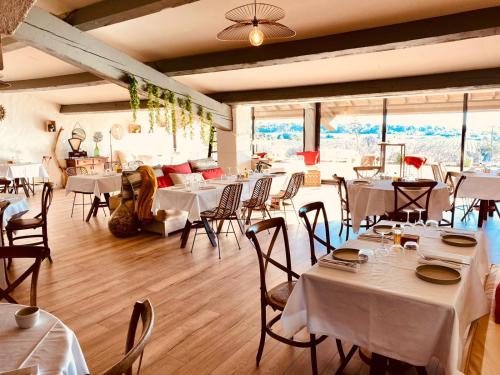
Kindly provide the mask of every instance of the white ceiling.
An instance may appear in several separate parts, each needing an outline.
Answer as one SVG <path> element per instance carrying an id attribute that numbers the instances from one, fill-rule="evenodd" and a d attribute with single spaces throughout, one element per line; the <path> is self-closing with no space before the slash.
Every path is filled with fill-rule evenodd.
<path id="1" fill-rule="evenodd" d="M 500 37 L 496 36 L 368 54 L 250 69 L 176 77 L 180 81 L 205 93 L 354 81 L 494 67 L 500 67 Z M 223 16 L 226 11 L 249 0 L 201 0 L 197 2 L 136 19 L 94 30 L 89 33 L 143 61 L 147 61 L 249 46 L 246 42 L 240 43 L 219 42 L 215 37 L 218 31 L 230 24 Z M 269 3 L 284 7 L 287 16 L 281 22 L 297 30 L 297 38 L 305 38 L 460 12 L 480 8 L 500 5 L 500 0 L 359 0 L 355 1 L 335 0 L 273 0 Z M 27 47 L 4 54 L 4 81 L 46 77 L 74 73 L 81 70 L 32 48 Z M 127 100 L 127 90 L 111 85 L 42 92 L 35 94 L 60 104 L 74 104 L 104 101 Z M 93 3 L 98 0 L 38 0 L 37 5 L 56 14 L 60 14 Z"/>

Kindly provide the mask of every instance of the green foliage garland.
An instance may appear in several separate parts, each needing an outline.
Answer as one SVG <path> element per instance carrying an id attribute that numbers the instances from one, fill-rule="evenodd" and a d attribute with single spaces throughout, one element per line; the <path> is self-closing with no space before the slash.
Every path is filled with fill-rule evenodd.
<path id="1" fill-rule="evenodd" d="M 164 90 L 162 93 L 162 97 L 164 105 L 164 115 L 165 127 L 167 132 L 170 133 L 171 129 L 171 119 L 169 111 L 171 110 L 171 104 L 169 99 L 171 93 L 173 96 L 173 93 L 169 90 Z"/>
<path id="2" fill-rule="evenodd" d="M 192 104 L 192 100 L 190 96 L 188 96 L 185 101 L 185 110 L 187 113 L 187 125 L 189 126 L 190 130 L 190 136 L 192 140 L 194 136 L 194 134 L 193 124 L 194 120 Z"/>
<path id="3" fill-rule="evenodd" d="M 181 111 L 180 113 L 181 117 L 181 125 L 185 135 L 188 124 L 188 117 L 186 111 L 186 102 L 185 100 L 181 98 L 177 98 L 177 105 Z"/>
<path id="4" fill-rule="evenodd" d="M 129 88 L 128 86 L 130 97 L 130 105 L 132 113 L 132 116 L 133 122 L 137 122 L 137 112 L 140 107 L 140 98 L 138 94 L 138 82 L 134 76 L 129 75 Z"/>
<path id="5" fill-rule="evenodd" d="M 154 86 L 153 94 L 154 96 L 154 100 L 155 120 L 157 125 L 160 126 L 161 122 L 161 109 L 160 102 L 162 94 L 162 90 L 160 87 Z"/>
<path id="6" fill-rule="evenodd" d="M 198 110 L 197 114 L 200 121 L 200 136 L 203 142 L 206 144 L 208 143 L 207 132 L 207 127 L 208 123 L 206 119 L 205 111 L 203 106 L 198 106 Z"/>
<path id="7" fill-rule="evenodd" d="M 171 115 L 171 124 L 172 134 L 175 136 L 177 133 L 177 124 L 176 107 L 175 102 L 176 104 L 176 99 L 174 94 L 172 91 L 168 90 L 168 97 L 167 99 L 170 105 Z"/>
<path id="8" fill-rule="evenodd" d="M 149 113 L 149 124 L 150 126 L 149 131 L 151 134 L 154 130 L 155 120 L 155 101 L 154 94 L 155 88 L 152 84 L 148 82 L 147 85 L 147 90 L 148 100 L 147 104 Z"/>
<path id="9" fill-rule="evenodd" d="M 213 116 L 211 112 L 208 112 L 206 117 L 207 119 L 208 125 L 210 126 L 209 139 L 209 149 L 213 147 L 213 145 L 215 137 L 215 129 L 213 125 Z"/>

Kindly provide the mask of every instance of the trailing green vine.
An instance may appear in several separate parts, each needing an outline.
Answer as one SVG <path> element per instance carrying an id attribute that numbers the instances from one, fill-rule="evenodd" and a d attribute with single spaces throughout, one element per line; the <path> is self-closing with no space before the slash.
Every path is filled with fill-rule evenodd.
<path id="1" fill-rule="evenodd" d="M 162 94 L 162 98 L 164 103 L 164 118 L 166 131 L 169 133 L 171 132 L 171 122 L 170 111 L 172 110 L 172 106 L 170 100 L 170 95 L 174 95 L 173 94 L 170 90 L 164 90 Z"/>
<path id="2" fill-rule="evenodd" d="M 213 147 L 213 145 L 215 137 L 215 128 L 213 125 L 213 116 L 211 112 L 207 112 L 206 118 L 209 126 L 210 127 L 209 136 L 209 149 L 210 151 Z"/>
<path id="3" fill-rule="evenodd" d="M 175 136 L 177 133 L 177 122 L 176 105 L 176 100 L 175 95 L 172 91 L 168 90 L 168 98 L 167 98 L 170 105 L 171 115 L 171 124 L 172 134 Z"/>
<path id="4" fill-rule="evenodd" d="M 137 121 L 137 111 L 139 110 L 140 106 L 140 98 L 138 92 L 138 82 L 137 80 L 134 76 L 130 75 L 128 76 L 129 80 L 129 88 L 128 86 L 130 97 L 130 105 L 132 113 L 132 117 L 134 123 Z"/>
<path id="5" fill-rule="evenodd" d="M 159 126 L 163 126 L 161 120 L 161 107 L 160 102 L 162 94 L 162 90 L 160 87 L 154 86 L 153 94 L 154 96 L 154 100 L 155 120 L 157 125 Z"/>
<path id="6" fill-rule="evenodd" d="M 198 110 L 197 114 L 200 121 L 200 136 L 202 140 L 205 144 L 208 144 L 207 132 L 207 128 L 208 122 L 207 123 L 204 107 L 200 105 L 199 107 L 198 105 Z"/>
<path id="7" fill-rule="evenodd" d="M 181 126 L 183 130 L 184 134 L 186 134 L 186 132 L 188 124 L 188 116 L 186 110 L 186 100 L 185 100 L 181 98 L 177 98 L 177 105 L 179 108 L 181 112 L 180 111 L 181 122 Z"/>
<path id="8" fill-rule="evenodd" d="M 155 120 L 155 99 L 154 94 L 155 88 L 152 84 L 148 82 L 147 85 L 147 89 L 148 101 L 147 103 L 149 115 L 149 124 L 150 126 L 149 131 L 151 134 L 154 130 Z"/>
<path id="9" fill-rule="evenodd" d="M 194 137 L 194 130 L 193 126 L 194 120 L 191 96 L 188 96 L 185 101 L 185 109 L 187 113 L 187 123 L 189 127 L 190 131 L 190 136 L 192 140 Z"/>

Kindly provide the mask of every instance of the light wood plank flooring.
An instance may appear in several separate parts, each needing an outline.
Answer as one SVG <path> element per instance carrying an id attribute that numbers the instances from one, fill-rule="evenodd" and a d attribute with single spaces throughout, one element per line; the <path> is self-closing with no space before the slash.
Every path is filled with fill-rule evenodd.
<path id="1" fill-rule="evenodd" d="M 49 237 L 54 263 L 44 262 L 39 279 L 38 302 L 40 306 L 56 315 L 75 331 L 92 373 L 99 373 L 119 359 L 123 349 L 129 318 L 134 301 L 141 298 L 150 298 L 155 308 L 156 319 L 152 340 L 145 350 L 143 374 L 310 374 L 310 358 L 308 349 L 291 348 L 268 337 L 260 367 L 256 369 L 255 360 L 259 336 L 259 284 L 256 252 L 244 236 L 238 233 L 242 249 L 238 250 L 232 234 L 221 240 L 222 260 L 218 259 L 206 236 L 198 236 L 193 254 L 189 253 L 190 241 L 186 250 L 179 249 L 180 236 L 176 235 L 165 239 L 155 235 L 145 234 L 127 239 L 117 239 L 107 230 L 107 218 L 101 213 L 89 223 L 82 221 L 80 208 L 75 208 L 74 218 L 70 218 L 72 195 L 66 196 L 64 191 L 56 190 L 49 218 Z M 309 267 L 308 246 L 305 229 L 290 215 L 289 235 L 291 239 L 294 267 L 299 274 Z M 333 374 L 340 361 L 332 338 L 319 345 L 318 363 L 321 374 Z M 323 197 L 329 208 L 330 219 L 337 219 L 336 195 L 331 186 L 318 189 L 304 189 L 298 203 L 310 201 Z M 345 370 L 345 374 L 367 374 L 369 370 L 356 356 Z M 26 287 L 20 289 L 16 295 L 21 302 L 27 303 L 29 299 Z M 30 200 L 31 211 L 36 215 L 39 205 L 39 194 Z M 270 284 L 282 279 L 280 273 L 271 273 Z M 497 220 L 488 224 L 493 233 L 498 231 Z M 12 273 L 20 271 L 22 262 L 15 262 Z M 338 222 L 333 231 L 335 240 L 338 228 Z"/>

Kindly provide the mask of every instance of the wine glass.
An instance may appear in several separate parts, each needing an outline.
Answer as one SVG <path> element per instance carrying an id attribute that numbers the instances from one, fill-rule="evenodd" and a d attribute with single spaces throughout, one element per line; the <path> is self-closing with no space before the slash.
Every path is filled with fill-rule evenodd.
<path id="1" fill-rule="evenodd" d="M 380 256 L 385 256 L 389 255 L 389 251 L 386 246 L 385 239 L 385 235 L 389 234 L 392 232 L 392 228 L 386 227 L 388 228 L 377 228 L 377 234 L 378 232 L 381 236 L 381 245 L 378 252 Z"/>
<path id="2" fill-rule="evenodd" d="M 422 212 L 425 212 L 426 210 L 422 208 L 418 208 L 414 210 L 419 213 L 419 218 L 417 222 L 416 221 L 415 226 L 425 226 L 425 224 L 423 220 L 422 219 Z"/>
<path id="3" fill-rule="evenodd" d="M 435 220 L 427 220 L 426 225 L 426 227 L 434 228 L 438 228 L 439 224 L 439 222 Z"/>
<path id="4" fill-rule="evenodd" d="M 403 224 L 405 228 L 406 227 L 412 227 L 413 225 L 414 224 L 410 223 L 410 213 L 414 212 L 413 211 L 413 209 L 405 209 L 403 210 L 407 215 L 407 219 L 405 223 Z"/>

